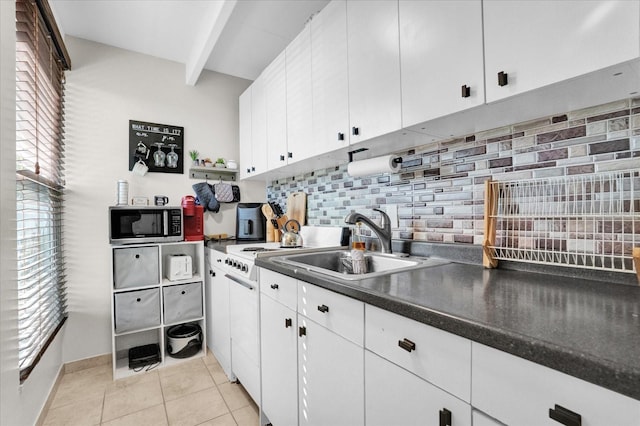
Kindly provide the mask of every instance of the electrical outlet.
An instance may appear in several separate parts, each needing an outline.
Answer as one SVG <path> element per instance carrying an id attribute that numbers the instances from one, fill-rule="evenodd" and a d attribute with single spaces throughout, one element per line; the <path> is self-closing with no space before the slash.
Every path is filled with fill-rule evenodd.
<path id="1" fill-rule="evenodd" d="M 398 206 L 396 205 L 388 205 L 384 206 L 381 206 L 381 210 L 385 211 L 389 217 L 390 219 L 391 229 L 395 229 L 399 227 L 398 211 Z"/>

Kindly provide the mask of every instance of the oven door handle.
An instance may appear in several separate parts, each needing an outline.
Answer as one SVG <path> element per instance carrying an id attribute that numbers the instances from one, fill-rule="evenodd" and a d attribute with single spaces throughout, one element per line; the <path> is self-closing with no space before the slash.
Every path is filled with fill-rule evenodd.
<path id="1" fill-rule="evenodd" d="M 245 287 L 250 290 L 254 290 L 254 286 L 236 277 L 229 274 L 225 274 L 225 277 Z"/>

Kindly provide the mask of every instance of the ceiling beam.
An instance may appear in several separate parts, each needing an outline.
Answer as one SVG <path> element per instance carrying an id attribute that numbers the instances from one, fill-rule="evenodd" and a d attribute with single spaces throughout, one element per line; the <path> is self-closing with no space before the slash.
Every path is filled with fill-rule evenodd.
<path id="1" fill-rule="evenodd" d="M 221 0 L 213 2 L 209 17 L 205 20 L 205 24 L 195 42 L 186 65 L 186 85 L 195 86 L 204 67 L 231 15 L 236 5 L 237 0 Z"/>

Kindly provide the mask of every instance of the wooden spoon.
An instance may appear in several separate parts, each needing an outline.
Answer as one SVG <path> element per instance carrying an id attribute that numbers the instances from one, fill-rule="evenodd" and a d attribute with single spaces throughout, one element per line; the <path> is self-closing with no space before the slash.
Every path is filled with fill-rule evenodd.
<path id="1" fill-rule="evenodd" d="M 272 242 L 276 241 L 274 234 L 274 227 L 272 221 L 274 214 L 272 209 L 267 203 L 262 205 L 261 210 L 266 219 L 266 242 Z"/>

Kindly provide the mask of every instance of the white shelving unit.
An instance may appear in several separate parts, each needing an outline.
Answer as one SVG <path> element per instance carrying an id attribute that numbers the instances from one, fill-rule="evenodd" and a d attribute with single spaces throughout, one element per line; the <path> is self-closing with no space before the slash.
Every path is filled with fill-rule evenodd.
<path id="1" fill-rule="evenodd" d="M 112 262 L 111 289 L 113 376 L 114 380 L 145 372 L 157 368 L 175 365 L 188 360 L 206 355 L 206 333 L 204 273 L 204 246 L 201 240 L 193 242 L 156 243 L 133 245 L 111 245 Z M 167 344 L 167 331 L 172 325 L 194 323 L 200 325 L 202 342 L 201 349 L 189 358 L 175 358 L 169 355 Z M 128 349 L 149 344 L 157 344 L 160 351 L 160 362 L 135 370 L 129 368 Z M 193 273 L 191 278 L 170 281 L 167 277 L 166 262 L 168 255 L 186 255 L 191 257 Z M 173 297 L 183 298 L 190 308 L 186 311 L 190 314 L 182 314 L 183 303 L 178 306 L 166 300 L 165 290 L 174 286 L 183 286 L 184 292 L 173 292 Z"/>

